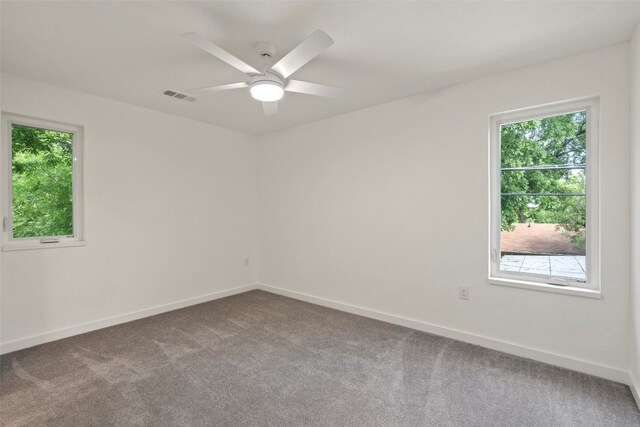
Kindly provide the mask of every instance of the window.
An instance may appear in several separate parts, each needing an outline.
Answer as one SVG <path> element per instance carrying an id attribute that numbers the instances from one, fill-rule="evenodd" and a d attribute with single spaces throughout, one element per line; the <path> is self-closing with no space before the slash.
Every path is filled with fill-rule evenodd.
<path id="1" fill-rule="evenodd" d="M 3 183 L 3 250 L 16 250 L 83 245 L 82 224 L 82 129 L 76 126 L 12 115 L 3 114 L 4 143 L 3 150 L 3 164 L 4 168 Z"/>
<path id="2" fill-rule="evenodd" d="M 490 279 L 491 283 L 564 293 L 599 296 L 599 282 L 597 137 L 598 103 L 596 98 L 562 103 L 491 116 L 491 230 Z"/>

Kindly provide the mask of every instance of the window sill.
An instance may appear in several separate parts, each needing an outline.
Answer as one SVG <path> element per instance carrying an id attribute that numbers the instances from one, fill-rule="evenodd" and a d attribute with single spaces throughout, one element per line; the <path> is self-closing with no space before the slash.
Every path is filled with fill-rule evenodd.
<path id="1" fill-rule="evenodd" d="M 38 242 L 26 243 L 19 242 L 5 243 L 2 247 L 3 252 L 47 249 L 60 248 L 77 247 L 86 246 L 86 241 L 72 240 L 68 240 L 55 243 L 42 243 Z"/>
<path id="2" fill-rule="evenodd" d="M 598 290 L 583 288 L 568 286 L 564 286 L 521 280 L 493 277 L 489 277 L 488 282 L 491 284 L 537 291 L 577 296 L 596 299 L 602 299 L 601 292 Z"/>

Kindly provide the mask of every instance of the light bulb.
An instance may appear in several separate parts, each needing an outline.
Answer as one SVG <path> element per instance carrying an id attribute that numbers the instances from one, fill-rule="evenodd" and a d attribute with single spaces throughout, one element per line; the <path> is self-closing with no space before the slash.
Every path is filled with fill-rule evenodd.
<path id="1" fill-rule="evenodd" d="M 253 84 L 250 89 L 250 93 L 254 99 L 265 102 L 273 102 L 282 99 L 284 93 L 284 89 L 276 83 L 265 81 L 259 82 Z"/>

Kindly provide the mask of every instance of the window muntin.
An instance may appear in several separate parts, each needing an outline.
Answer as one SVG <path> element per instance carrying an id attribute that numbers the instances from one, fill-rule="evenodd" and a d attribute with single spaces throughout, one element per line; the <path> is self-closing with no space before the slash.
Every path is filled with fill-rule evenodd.
<path id="1" fill-rule="evenodd" d="M 598 260 L 597 200 L 597 99 L 563 103 L 493 116 L 491 120 L 492 161 L 491 188 L 492 202 L 491 259 L 490 277 L 511 280 L 595 289 L 598 287 Z"/>
<path id="2" fill-rule="evenodd" d="M 5 169 L 3 189 L 4 195 L 3 213 L 4 249 L 64 246 L 74 242 L 82 242 L 82 170 L 81 166 L 82 144 L 82 129 L 78 126 L 63 124 L 25 117 L 3 114 L 4 139 L 3 162 Z"/>

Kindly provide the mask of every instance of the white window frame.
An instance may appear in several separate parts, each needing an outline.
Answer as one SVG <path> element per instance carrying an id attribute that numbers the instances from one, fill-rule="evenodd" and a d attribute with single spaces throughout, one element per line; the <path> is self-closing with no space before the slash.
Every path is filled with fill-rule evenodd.
<path id="1" fill-rule="evenodd" d="M 490 231 L 489 264 L 489 283 L 499 285 L 535 290 L 597 298 L 601 298 L 600 277 L 600 249 L 599 174 L 599 98 L 589 97 L 490 115 Z M 586 110 L 586 150 L 587 154 L 585 175 L 587 236 L 586 241 L 586 282 L 570 278 L 519 272 L 500 271 L 501 197 L 501 162 L 500 125 L 572 113 Z"/>
<path id="2" fill-rule="evenodd" d="M 85 246 L 84 233 L 83 208 L 83 127 L 75 125 L 2 112 L 2 148 L 1 152 L 2 158 L 0 163 L 3 169 L 1 190 L 2 194 L 2 251 L 26 250 L 80 246 Z M 42 236 L 30 238 L 13 238 L 12 167 L 12 124 L 64 132 L 72 134 L 72 172 L 73 236 Z"/>

